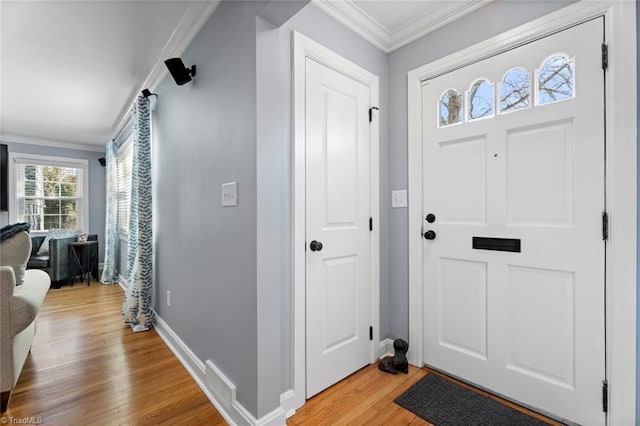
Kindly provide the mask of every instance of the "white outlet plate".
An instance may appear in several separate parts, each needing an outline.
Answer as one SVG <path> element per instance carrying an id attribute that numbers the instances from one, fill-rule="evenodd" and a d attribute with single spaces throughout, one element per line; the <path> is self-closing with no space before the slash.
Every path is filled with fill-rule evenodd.
<path id="1" fill-rule="evenodd" d="M 392 191 L 392 208 L 402 208 L 407 207 L 407 190 L 396 190 Z"/>
<path id="2" fill-rule="evenodd" d="M 166 303 L 167 307 L 171 307 L 171 291 L 167 290 L 166 293 Z"/>
<path id="3" fill-rule="evenodd" d="M 233 206 L 237 206 L 237 182 L 231 182 L 222 184 L 222 201 L 221 199 L 222 206 L 230 207 Z"/>

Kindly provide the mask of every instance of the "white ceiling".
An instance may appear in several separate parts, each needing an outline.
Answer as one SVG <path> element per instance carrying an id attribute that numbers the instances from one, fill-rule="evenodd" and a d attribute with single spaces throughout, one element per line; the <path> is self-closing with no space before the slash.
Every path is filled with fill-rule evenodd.
<path id="1" fill-rule="evenodd" d="M 9 142 L 34 143 L 64 147 L 99 150 L 114 136 L 132 102 L 142 88 L 155 86 L 167 72 L 162 60 L 175 56 L 179 56 L 216 8 L 221 0 L 191 1 L 142 0 L 82 1 L 51 0 L 39 1 L 20 1 L 0 0 L 0 139 Z M 396 49 L 449 22 L 486 4 L 493 0 L 313 0 L 316 5 L 386 52 Z"/>
<path id="2" fill-rule="evenodd" d="M 100 150 L 109 141 L 134 98 L 150 82 L 149 77 L 165 74 L 163 60 L 184 44 L 191 25 L 209 7 L 201 2 L 187 1 L 38 1 L 1 1 L 0 6 L 0 137 L 6 141 L 36 143 L 72 147 L 93 147 Z"/>

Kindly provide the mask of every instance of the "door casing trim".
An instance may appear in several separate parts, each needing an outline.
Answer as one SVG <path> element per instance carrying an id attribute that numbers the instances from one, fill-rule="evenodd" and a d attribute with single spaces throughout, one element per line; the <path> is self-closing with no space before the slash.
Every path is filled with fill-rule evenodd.
<path id="1" fill-rule="evenodd" d="M 637 206 L 636 174 L 637 168 L 636 145 L 637 141 L 636 92 L 636 21 L 635 2 L 609 0 L 598 2 L 583 0 L 485 41 L 408 72 L 408 200 L 409 264 L 409 336 L 410 342 L 409 361 L 415 365 L 423 365 L 423 353 L 422 220 L 422 207 L 421 82 L 427 79 L 551 34 L 599 16 L 605 16 L 605 39 L 609 46 L 610 60 L 605 82 L 607 90 L 606 106 L 607 168 L 607 201 L 610 224 L 606 263 L 607 272 L 606 311 L 606 345 L 609 392 L 608 424 L 635 424 L 636 388 L 636 291 L 637 279 L 636 250 L 637 228 L 636 220 Z"/>
<path id="2" fill-rule="evenodd" d="M 302 407 L 306 400 L 306 269 L 305 234 L 306 227 L 305 206 L 305 176 L 306 172 L 305 151 L 305 60 L 309 58 L 370 87 L 370 106 L 378 106 L 379 96 L 379 78 L 375 75 L 298 32 L 293 31 L 293 121 L 294 125 L 292 209 L 293 227 L 292 239 L 293 255 L 293 401 L 294 410 Z M 379 230 L 380 226 L 379 199 L 379 121 L 376 113 L 370 127 L 370 212 L 374 225 L 371 234 L 371 324 L 374 329 L 370 352 L 370 362 L 375 362 L 379 344 L 379 294 L 380 290 L 379 255 Z"/>

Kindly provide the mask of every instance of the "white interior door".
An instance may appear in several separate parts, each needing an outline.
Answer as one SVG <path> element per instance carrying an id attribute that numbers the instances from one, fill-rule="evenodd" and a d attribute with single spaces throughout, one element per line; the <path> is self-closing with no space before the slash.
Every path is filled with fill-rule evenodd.
<path id="1" fill-rule="evenodd" d="M 604 424 L 601 383 L 605 380 L 604 309 L 604 279 L 605 247 L 602 231 L 604 204 L 604 82 L 601 65 L 602 19 L 597 19 L 428 81 L 423 84 L 423 191 L 424 231 L 434 231 L 424 239 L 424 363 L 529 406 L 581 424 Z"/>
<path id="2" fill-rule="evenodd" d="M 371 346 L 369 331 L 371 323 L 371 240 L 369 227 L 370 207 L 370 134 L 368 112 L 370 106 L 370 87 L 311 59 L 306 58 L 306 241 L 307 245 L 306 254 L 306 396 L 310 397 L 347 376 L 370 362 Z"/>

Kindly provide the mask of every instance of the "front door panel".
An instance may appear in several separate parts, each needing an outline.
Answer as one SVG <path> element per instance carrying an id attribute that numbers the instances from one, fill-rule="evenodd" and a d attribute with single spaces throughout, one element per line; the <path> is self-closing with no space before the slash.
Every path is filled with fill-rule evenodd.
<path id="1" fill-rule="evenodd" d="M 435 214 L 435 222 L 423 221 L 424 230 L 434 231 L 436 238 L 424 240 L 424 279 L 425 363 L 522 403 L 578 423 L 603 424 L 605 419 L 601 404 L 604 369 L 604 248 L 601 219 L 604 208 L 604 82 L 600 59 L 603 19 L 596 19 L 423 83 L 423 212 Z"/>

